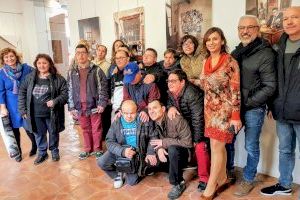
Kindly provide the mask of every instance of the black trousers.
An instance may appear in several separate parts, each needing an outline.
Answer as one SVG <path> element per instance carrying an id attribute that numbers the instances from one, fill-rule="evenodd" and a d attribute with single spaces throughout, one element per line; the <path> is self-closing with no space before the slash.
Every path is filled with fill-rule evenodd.
<path id="1" fill-rule="evenodd" d="M 183 177 L 183 168 L 187 166 L 189 154 L 187 148 L 179 146 L 177 146 L 171 145 L 173 146 L 169 146 L 167 150 L 168 154 L 168 162 L 166 163 L 160 163 L 160 167 L 159 168 L 164 171 L 168 171 L 169 175 L 169 180 L 170 184 L 174 185 L 178 185 L 180 182 L 184 180 Z"/>
<path id="2" fill-rule="evenodd" d="M 22 154 L 21 144 L 20 141 L 20 132 L 19 128 L 14 128 L 12 129 L 16 140 L 16 142 L 20 151 L 20 154 Z M 26 132 L 28 136 L 31 141 L 32 146 L 32 150 L 36 150 L 37 148 L 37 147 L 35 139 L 34 134 L 29 132 L 29 131 L 26 130 Z"/>

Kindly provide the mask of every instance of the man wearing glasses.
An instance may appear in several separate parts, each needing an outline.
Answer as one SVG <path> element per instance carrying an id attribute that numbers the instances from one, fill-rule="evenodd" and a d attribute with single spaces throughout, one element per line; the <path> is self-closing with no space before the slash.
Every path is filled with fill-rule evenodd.
<path id="1" fill-rule="evenodd" d="M 241 42 L 232 53 L 232 56 L 238 61 L 240 69 L 242 99 L 241 110 L 241 114 L 244 126 L 245 126 L 245 148 L 247 152 L 247 162 L 243 172 L 243 180 L 237 188 L 234 194 L 238 196 L 244 196 L 250 193 L 250 191 L 255 187 L 253 183 L 255 178 L 260 155 L 259 140 L 264 120 L 267 100 L 272 96 L 276 88 L 276 79 L 274 67 L 274 61 L 275 57 L 272 49 L 269 43 L 265 40 L 259 37 L 259 22 L 256 16 L 246 15 L 240 18 L 238 28 L 238 34 Z M 234 142 L 226 146 L 228 155 L 227 168 L 231 177 L 233 173 L 234 146 Z"/>
<path id="2" fill-rule="evenodd" d="M 89 61 L 88 56 L 88 50 L 86 46 L 82 44 L 76 46 L 75 54 L 76 64 L 69 70 L 68 75 L 68 96 L 69 94 L 68 102 L 69 110 L 74 118 L 79 119 L 80 124 L 83 134 L 84 151 L 79 154 L 79 159 L 83 160 L 93 154 L 95 155 L 97 159 L 103 154 L 102 145 L 101 146 L 102 131 L 101 114 L 104 110 L 108 102 L 107 81 L 106 77 L 103 71 L 96 65 Z"/>

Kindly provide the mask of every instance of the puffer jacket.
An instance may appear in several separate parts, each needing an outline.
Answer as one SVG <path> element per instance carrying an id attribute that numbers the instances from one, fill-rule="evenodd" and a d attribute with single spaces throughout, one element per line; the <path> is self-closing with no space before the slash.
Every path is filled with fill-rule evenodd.
<path id="1" fill-rule="evenodd" d="M 240 56 L 239 63 L 241 82 L 242 104 L 242 112 L 265 105 L 269 99 L 274 93 L 276 89 L 276 85 L 275 60 L 275 55 L 273 50 L 269 43 L 265 40 L 260 38 L 256 38 L 257 45 L 253 49 L 246 53 Z M 234 58 L 236 56 L 241 44 L 231 53 Z"/>
<path id="2" fill-rule="evenodd" d="M 55 133 L 59 133 L 65 129 L 65 124 L 64 106 L 67 102 L 68 96 L 68 92 L 66 80 L 62 76 L 58 74 L 54 75 L 53 74 L 49 76 L 50 83 L 51 97 L 53 101 L 54 105 L 51 109 L 50 114 L 50 121 L 51 127 Z M 32 110 L 32 93 L 37 75 L 36 69 L 30 73 L 22 83 L 19 90 L 18 102 L 19 100 L 18 106 L 21 117 L 25 114 L 27 115 L 26 122 L 26 129 L 31 132 L 37 132 L 32 124 L 32 119 L 34 118 Z"/>
<path id="3" fill-rule="evenodd" d="M 274 119 L 285 122 L 292 123 L 300 124 L 300 81 L 299 83 L 300 77 L 300 46 L 292 58 L 290 64 L 290 66 L 286 69 L 284 74 L 284 55 L 286 46 L 286 42 L 288 38 L 288 35 L 284 33 L 281 37 L 279 43 L 273 46 L 277 54 L 276 56 L 278 83 L 278 87 L 277 91 L 274 96 L 272 101 L 271 108 Z"/>
<path id="4" fill-rule="evenodd" d="M 168 91 L 168 108 L 175 106 L 179 112 L 180 112 L 184 119 L 188 121 L 192 134 L 193 142 L 198 143 L 204 141 L 209 141 L 207 140 L 209 139 L 204 136 L 204 92 L 198 87 L 188 82 L 186 82 L 186 84 L 183 89 L 178 98 L 179 98 L 178 105 L 177 104 L 175 99 L 170 91 Z"/>
<path id="5" fill-rule="evenodd" d="M 150 144 L 150 140 L 153 139 L 158 139 L 157 134 L 153 129 L 153 122 L 143 123 L 139 121 L 138 123 L 137 130 L 137 144 L 138 144 L 136 149 L 138 153 L 139 157 L 138 157 L 140 165 L 139 166 L 138 171 L 138 175 L 140 176 L 144 176 L 144 169 L 146 165 L 145 160 L 146 155 L 155 155 L 155 151 L 151 145 Z M 113 154 L 120 157 L 123 156 L 124 158 L 124 151 L 126 147 L 123 146 L 127 144 L 126 143 L 125 138 L 122 132 L 121 118 L 115 120 L 111 126 L 108 132 L 105 140 L 108 151 Z"/>
<path id="6" fill-rule="evenodd" d="M 199 45 L 194 54 L 194 55 L 190 57 L 186 55 L 183 55 L 180 60 L 180 64 L 183 71 L 186 72 L 188 79 L 199 79 L 201 71 L 202 71 L 204 56 L 202 52 L 202 46 L 199 42 Z"/>

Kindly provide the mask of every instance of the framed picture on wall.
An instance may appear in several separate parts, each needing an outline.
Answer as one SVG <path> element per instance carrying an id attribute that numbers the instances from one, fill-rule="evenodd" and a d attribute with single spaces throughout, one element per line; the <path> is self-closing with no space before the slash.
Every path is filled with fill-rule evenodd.
<path id="1" fill-rule="evenodd" d="M 134 48 L 136 50 L 136 54 L 139 56 L 143 55 L 144 50 L 145 46 L 144 25 L 145 24 L 144 19 L 144 8 L 142 7 L 138 7 L 133 9 L 116 12 L 114 14 L 115 31 L 116 39 L 119 39 L 123 41 L 132 49 Z"/>
<path id="2" fill-rule="evenodd" d="M 94 18 L 90 18 L 78 20 L 79 36 L 80 40 L 86 40 L 89 45 L 89 50 L 92 57 L 93 55 L 93 58 L 96 54 L 96 45 L 101 42 L 100 32 L 100 28 L 99 17 L 92 17 Z"/>
<path id="3" fill-rule="evenodd" d="M 200 40 L 203 36 L 207 29 L 211 27 L 212 23 L 212 0 L 191 0 L 187 1 L 171 0 L 166 0 L 166 30 L 167 44 L 167 48 L 173 48 L 179 50 L 180 40 L 184 35 L 189 34 L 194 36 Z"/>

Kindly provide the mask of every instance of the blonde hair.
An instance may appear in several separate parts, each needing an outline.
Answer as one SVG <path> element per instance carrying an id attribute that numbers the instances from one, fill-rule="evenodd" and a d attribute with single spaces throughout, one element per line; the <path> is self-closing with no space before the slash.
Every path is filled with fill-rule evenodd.
<path id="1" fill-rule="evenodd" d="M 14 49 L 7 47 L 9 48 L 5 48 L 0 51 L 0 64 L 2 67 L 5 63 L 4 62 L 4 56 L 8 54 L 9 53 L 13 53 L 16 57 L 16 62 L 17 64 L 23 62 L 21 61 L 21 57 Z"/>

